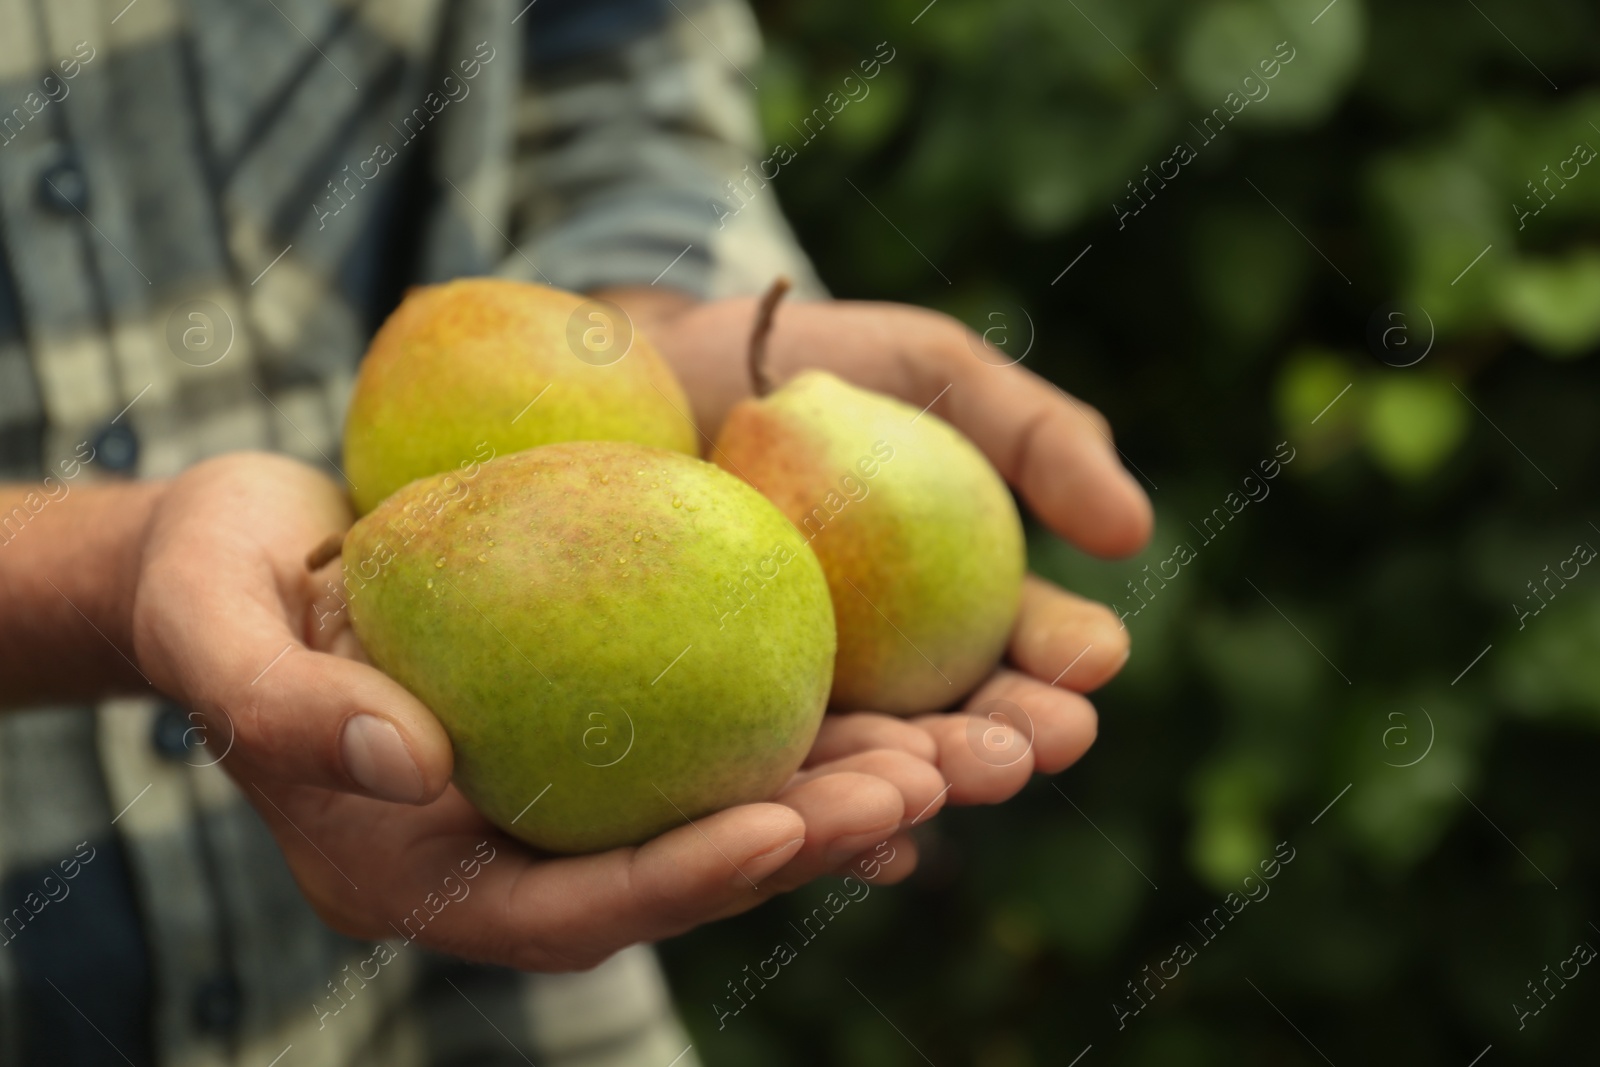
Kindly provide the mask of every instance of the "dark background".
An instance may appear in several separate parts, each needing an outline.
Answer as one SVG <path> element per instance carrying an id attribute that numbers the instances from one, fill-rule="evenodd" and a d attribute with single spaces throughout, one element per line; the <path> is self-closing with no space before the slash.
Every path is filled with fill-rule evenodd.
<path id="1" fill-rule="evenodd" d="M 922 871 L 851 906 L 722 1031 L 710 1006 L 832 887 L 825 883 L 664 946 L 682 1007 L 708 1064 L 1071 1064 L 1138 1064 L 1549 1064 L 1590 1061 L 1600 977 L 1585 967 L 1538 1015 L 1526 985 L 1600 937 L 1593 803 L 1600 728 L 1600 572 L 1586 566 L 1539 612 L 1528 587 L 1600 537 L 1593 505 L 1600 294 L 1600 159 L 1549 185 L 1544 210 L 1529 191 L 1585 143 L 1600 148 L 1599 13 L 1592 3 L 1384 0 L 953 0 L 884 0 L 871 4 L 764 3 L 759 11 L 770 54 L 752 71 L 768 137 L 798 148 L 772 186 L 835 294 L 927 303 L 984 330 L 1030 367 L 1104 410 L 1156 504 L 1152 548 L 1131 562 L 1093 562 L 1034 527 L 1033 566 L 1074 589 L 1133 610 L 1127 583 L 1187 542 L 1198 555 L 1129 622 L 1134 653 L 1122 676 L 1099 694 L 1101 739 L 1082 764 L 997 809 L 948 811 L 926 830 Z M 803 148 L 791 129 L 885 39 L 897 52 L 870 90 Z M 1201 947 L 1195 924 L 1284 840 L 1296 858 L 1212 943 Z M 1192 129 L 1285 40 L 1296 56 L 1210 144 Z M 1286 440 L 1296 458 L 1208 544 L 1196 526 Z M 1120 1031 L 1112 1004 L 1186 938 L 1199 955 Z M 1182 141 L 1199 152 L 1135 217 L 1128 184 Z"/>

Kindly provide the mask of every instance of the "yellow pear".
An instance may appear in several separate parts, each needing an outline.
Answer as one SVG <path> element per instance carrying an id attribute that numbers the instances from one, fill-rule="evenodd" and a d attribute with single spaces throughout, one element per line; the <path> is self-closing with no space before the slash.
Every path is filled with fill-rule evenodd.
<path id="1" fill-rule="evenodd" d="M 344 430 L 344 462 L 356 510 L 363 515 L 400 487 L 419 477 L 450 471 L 477 459 L 571 439 L 628 441 L 698 455 L 698 438 L 684 391 L 667 364 L 618 307 L 558 289 L 507 279 L 480 277 L 413 289 L 377 332 L 360 367 Z"/>
<path id="2" fill-rule="evenodd" d="M 836 639 L 828 589 L 816 557 L 785 518 L 752 488 L 709 463 L 674 452 L 617 442 L 568 442 L 496 457 L 467 478 L 448 472 L 408 484 L 351 527 L 342 550 L 352 625 L 371 661 L 429 705 L 455 747 L 455 783 L 489 820 L 523 841 L 554 852 L 585 852 L 638 843 L 689 819 L 772 796 L 798 769 L 819 728 L 830 686 Z"/>
<path id="3" fill-rule="evenodd" d="M 1025 565 L 1024 535 L 1017 509 L 1004 481 L 973 443 L 935 415 L 849 384 L 824 371 L 803 373 L 770 395 L 737 403 L 728 417 L 713 452 L 713 461 L 748 481 L 794 523 L 819 558 L 829 586 L 838 629 L 838 648 L 831 699 L 833 706 L 912 715 L 956 703 L 993 670 L 1004 649 L 1017 614 Z"/>

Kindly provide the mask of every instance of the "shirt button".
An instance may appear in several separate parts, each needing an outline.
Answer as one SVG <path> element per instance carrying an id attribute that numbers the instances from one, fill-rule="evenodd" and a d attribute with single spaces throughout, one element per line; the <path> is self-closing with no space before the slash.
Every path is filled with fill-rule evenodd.
<path id="1" fill-rule="evenodd" d="M 86 178 L 81 169 L 71 160 L 61 160 L 46 168 L 40 175 L 38 191 L 41 203 L 47 208 L 58 214 L 67 215 L 87 212 L 89 193 Z"/>
<path id="2" fill-rule="evenodd" d="M 173 760 L 181 759 L 188 753 L 190 746 L 190 730 L 195 728 L 195 723 L 191 722 L 184 711 L 175 705 L 167 704 L 162 706 L 154 722 L 152 734 L 152 745 L 159 754 Z"/>
<path id="3" fill-rule="evenodd" d="M 217 1036 L 229 1036 L 238 1030 L 243 1014 L 243 997 L 237 980 L 229 974 L 218 974 L 204 981 L 196 991 L 193 1004 L 195 1026 L 204 1033 Z"/>
<path id="4" fill-rule="evenodd" d="M 109 471 L 120 473 L 132 471 L 137 465 L 139 453 L 139 443 L 137 435 L 127 423 L 111 423 L 102 428 L 91 441 L 96 461 Z"/>

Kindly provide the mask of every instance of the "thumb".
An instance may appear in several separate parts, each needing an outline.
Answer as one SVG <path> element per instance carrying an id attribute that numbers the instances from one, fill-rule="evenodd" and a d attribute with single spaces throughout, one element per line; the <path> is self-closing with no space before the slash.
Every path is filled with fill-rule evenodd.
<path id="1" fill-rule="evenodd" d="M 362 794 L 389 801 L 418 804 L 434 801 L 449 783 L 454 759 L 448 736 L 432 713 L 403 687 L 368 665 L 308 649 L 291 641 L 282 646 L 281 657 L 256 680 L 235 689 L 219 707 L 233 720 L 238 755 L 262 777 Z"/>
<path id="2" fill-rule="evenodd" d="M 228 769 L 257 778 L 351 792 L 390 801 L 418 804 L 435 800 L 447 786 L 453 769 L 453 752 L 443 727 L 424 705 L 400 685 L 369 665 L 305 647 L 278 614 L 248 595 L 222 598 L 210 589 L 177 613 L 152 604 L 142 628 L 154 647 L 152 681 L 206 718 L 206 745 L 226 754 Z"/>

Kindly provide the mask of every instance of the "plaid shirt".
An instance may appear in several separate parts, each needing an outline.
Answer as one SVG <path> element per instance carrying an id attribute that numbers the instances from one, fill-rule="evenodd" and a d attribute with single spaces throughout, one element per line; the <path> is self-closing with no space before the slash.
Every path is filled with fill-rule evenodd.
<path id="1" fill-rule="evenodd" d="M 55 473 L 57 491 L 106 479 L 170 475 L 207 456 L 242 448 L 275 449 L 330 468 L 355 366 L 370 334 L 407 285 L 475 273 L 505 273 L 575 289 L 656 282 L 705 297 L 757 292 L 780 270 L 821 291 L 769 195 L 727 206 L 759 136 L 744 77 L 760 48 L 755 22 L 739 0 L 453 0 L 0 0 L 0 477 L 28 480 Z M 322 1064 L 503 1063 L 665 1065 L 688 1044 L 649 949 L 629 950 L 588 975 L 527 977 L 431 957 L 401 941 L 378 978 L 352 985 L 349 976 L 376 951 L 327 932 L 301 898 L 269 834 L 176 707 L 143 700 L 0 716 L 0 1063 L 270 1064 Z M 0 543 L 28 534 L 7 524 Z"/>

